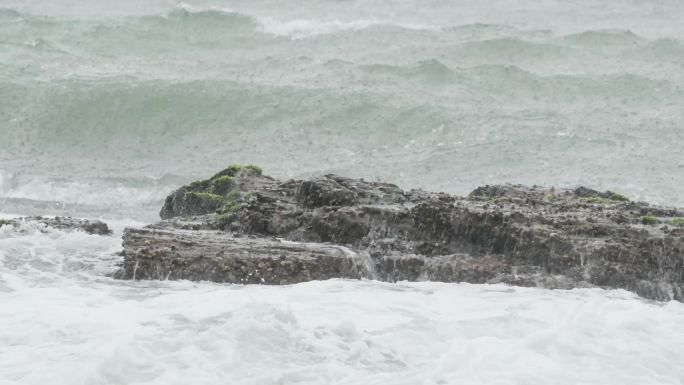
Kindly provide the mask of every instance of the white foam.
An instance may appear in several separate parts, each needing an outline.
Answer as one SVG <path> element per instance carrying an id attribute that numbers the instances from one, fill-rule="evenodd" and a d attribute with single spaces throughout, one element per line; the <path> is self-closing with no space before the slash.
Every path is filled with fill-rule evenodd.
<path id="1" fill-rule="evenodd" d="M 182 2 L 181 2 L 176 5 L 176 8 L 182 10 L 190 12 L 195 11 L 195 7 L 194 7 L 190 4 Z"/>
<path id="2" fill-rule="evenodd" d="M 254 18 L 258 22 L 260 31 L 263 33 L 299 39 L 346 31 L 361 30 L 372 26 L 392 23 L 373 18 L 367 18 L 348 21 L 336 19 L 290 19 L 288 20 L 267 16 L 250 15 L 244 14 L 244 16 L 249 16 Z M 218 12 L 228 14 L 241 14 L 229 8 L 221 7 L 197 7 L 187 3 L 178 3 L 175 8 L 177 10 L 192 13 L 208 11 Z M 430 28 L 427 26 L 423 26 L 415 25 L 407 28 L 413 28 L 417 29 Z"/>
<path id="3" fill-rule="evenodd" d="M 143 187 L 132 186 L 121 183 L 98 180 L 77 181 L 34 176 L 28 177 L 10 173 L 0 170 L 0 197 L 26 199 L 88 205 L 107 206 L 135 206 L 158 202 L 177 186 L 157 185 L 150 183 Z"/>
<path id="4" fill-rule="evenodd" d="M 581 290 L 560 291 L 480 285 L 427 283 L 387 283 L 333 280 L 280 287 L 222 285 L 209 283 L 116 281 L 103 276 L 104 272 L 117 266 L 120 238 L 54 231 L 47 234 L 10 232 L 5 227 L 0 233 L 0 383 L 7 384 L 318 384 L 533 384 L 674 384 L 684 378 L 684 329 L 684 303 L 650 303 L 624 291 Z M 125 223 L 116 225 L 118 234 Z"/>
<path id="5" fill-rule="evenodd" d="M 272 34 L 278 36 L 284 36 L 296 39 L 300 39 L 341 32 L 346 31 L 356 31 L 379 25 L 391 25 L 407 29 L 422 30 L 438 30 L 440 27 L 423 24 L 399 24 L 381 20 L 374 18 L 345 21 L 336 19 L 324 20 L 304 19 L 284 20 L 280 20 L 270 17 L 259 17 L 260 28 L 262 32 Z"/>
<path id="6" fill-rule="evenodd" d="M 321 21 L 301 19 L 286 21 L 282 21 L 272 18 L 264 17 L 259 19 L 262 32 L 280 36 L 286 36 L 294 38 L 303 38 L 349 30 L 358 30 L 366 28 L 370 26 L 380 24 L 380 21 L 371 19 L 346 22 L 338 20 Z"/>
<path id="7" fill-rule="evenodd" d="M 279 36 L 289 37 L 295 39 L 300 39 L 335 33 L 360 30 L 379 25 L 390 25 L 406 29 L 423 30 L 438 30 L 442 28 L 441 26 L 432 25 L 421 23 L 399 23 L 395 21 L 383 20 L 374 17 L 368 18 L 360 18 L 352 20 L 344 20 L 333 18 L 313 18 L 309 19 L 305 18 L 283 19 L 270 16 L 260 16 L 256 14 L 242 14 L 245 16 L 253 17 L 258 23 L 261 32 Z M 185 3 L 178 3 L 175 9 L 190 12 L 197 12 L 208 11 L 221 12 L 227 14 L 241 13 L 229 8 L 212 6 L 208 7 L 198 7 Z"/>

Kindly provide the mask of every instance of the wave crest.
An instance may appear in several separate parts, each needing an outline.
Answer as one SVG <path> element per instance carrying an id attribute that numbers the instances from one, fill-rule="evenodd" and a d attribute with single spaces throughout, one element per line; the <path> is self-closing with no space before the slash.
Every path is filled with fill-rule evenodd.
<path id="1" fill-rule="evenodd" d="M 644 39 L 629 30 L 589 30 L 583 32 L 564 36 L 563 41 L 567 43 L 585 46 L 624 46 L 633 45 L 643 41 Z"/>
<path id="2" fill-rule="evenodd" d="M 24 16 L 19 12 L 13 9 L 9 8 L 0 8 L 0 23 L 5 22 L 9 22 L 21 20 Z"/>

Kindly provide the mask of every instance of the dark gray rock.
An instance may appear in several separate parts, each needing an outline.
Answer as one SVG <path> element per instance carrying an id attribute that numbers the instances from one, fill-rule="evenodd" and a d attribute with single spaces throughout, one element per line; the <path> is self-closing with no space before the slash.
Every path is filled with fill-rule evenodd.
<path id="1" fill-rule="evenodd" d="M 112 233 L 107 224 L 103 222 L 95 220 L 90 220 L 68 217 L 51 217 L 53 218 L 39 217 L 24 217 L 8 219 L 0 219 L 0 225 L 10 225 L 16 228 L 20 228 L 22 224 L 32 222 L 38 223 L 50 228 L 62 230 L 79 230 L 89 234 L 102 235 L 111 235 Z"/>
<path id="2" fill-rule="evenodd" d="M 281 240 L 251 237 L 238 237 L 218 231 L 151 228 L 143 229 L 127 229 L 124 236 L 125 259 L 123 268 L 116 273 L 115 277 L 129 279 L 175 279 L 208 280 L 218 282 L 264 284 L 288 284 L 308 281 L 316 279 L 347 278 L 358 279 L 371 276 L 366 263 L 361 256 L 346 247 L 333 245 L 292 242 Z"/>
<path id="3" fill-rule="evenodd" d="M 406 280 L 431 280 L 449 282 L 496 283 L 554 288 L 591 287 L 622 288 L 651 299 L 684 301 L 684 228 L 677 226 L 684 214 L 680 209 L 656 207 L 640 202 L 633 202 L 614 192 L 600 192 L 586 188 L 566 189 L 504 185 L 478 187 L 467 198 L 416 190 L 404 191 L 395 185 L 328 175 L 304 181 L 292 180 L 282 182 L 261 174 L 259 169 L 232 167 L 205 181 L 199 181 L 175 191 L 167 200 L 160 215 L 167 220 L 145 229 L 128 230 L 124 236 L 125 267 L 121 277 L 191 279 L 224 282 L 277 283 L 336 277 L 352 278 L 367 277 L 389 281 Z M 296 269 L 291 266 L 302 255 L 283 247 L 282 240 L 298 243 L 297 248 L 317 257 L 300 261 Z M 257 270 L 252 279 L 238 272 L 236 262 L 227 263 L 226 258 Z M 254 264 L 256 260 L 268 260 L 265 266 L 278 273 L 276 279 Z M 354 266 L 369 266 L 364 270 L 349 270 L 350 257 Z M 284 268 L 278 268 L 283 255 Z M 349 252 L 340 254 L 338 246 Z M 147 249 L 140 244 L 155 245 Z M 130 270 L 137 265 L 136 275 Z"/>

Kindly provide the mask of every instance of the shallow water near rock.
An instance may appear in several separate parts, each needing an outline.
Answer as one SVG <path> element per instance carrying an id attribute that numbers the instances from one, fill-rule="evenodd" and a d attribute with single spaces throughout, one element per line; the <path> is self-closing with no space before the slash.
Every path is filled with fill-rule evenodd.
<path id="1" fill-rule="evenodd" d="M 684 306 L 678 302 L 660 303 L 645 301 L 628 292 L 585 289 L 566 291 L 521 288 L 498 285 L 444 284 L 333 280 L 278 287 L 162 281 L 124 282 L 103 277 L 117 262 L 112 253 L 120 248 L 119 239 L 56 231 L 46 234 L 34 232 L 28 224 L 20 235 L 4 227 L 0 229 L 0 299 L 1 341 L 0 372 L 4 383 L 29 384 L 185 384 L 189 383 L 276 384 L 364 383 L 369 384 L 525 383 L 678 384 L 682 379 Z M 122 222 L 114 226 L 120 236 Z"/>
<path id="2" fill-rule="evenodd" d="M 278 287 L 159 281 L 118 281 L 106 276 L 118 267 L 122 228 L 156 221 L 165 195 L 185 183 L 208 176 L 234 162 L 256 163 L 279 179 L 332 173 L 463 195 L 482 184 L 515 183 L 589 187 L 620 192 L 632 199 L 684 207 L 684 130 L 684 71 L 684 4 L 680 1 L 495 1 L 336 1 L 300 2 L 208 0 L 103 1 L 62 0 L 54 1 L 0 0 L 0 212 L 9 215 L 67 215 L 104 219 L 116 230 L 112 238 L 58 230 L 43 232 L 26 223 L 19 232 L 3 225 L 0 234 L 0 384 L 611 384 L 684 384 L 684 304 L 675 302 L 654 303 L 622 290 L 547 290 L 485 285 L 330 280 Z"/>

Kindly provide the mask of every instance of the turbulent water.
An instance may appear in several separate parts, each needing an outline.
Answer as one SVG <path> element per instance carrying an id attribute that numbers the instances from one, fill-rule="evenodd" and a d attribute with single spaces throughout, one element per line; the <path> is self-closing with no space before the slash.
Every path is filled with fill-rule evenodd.
<path id="1" fill-rule="evenodd" d="M 54 231 L 44 233 L 29 224 L 20 232 L 0 227 L 0 384 L 640 384 L 684 384 L 684 305 L 647 303 L 626 292 L 594 290 L 550 291 L 493 286 L 329 281 L 282 287 L 249 287 L 183 282 L 122 282 L 105 277 L 118 264 L 122 227 L 155 221 L 164 195 L 185 182 L 209 175 L 233 162 L 260 164 L 273 177 L 300 177 L 330 172 L 465 195 L 480 184 L 506 182 L 563 186 L 586 185 L 661 204 L 684 206 L 684 2 L 679 0 L 375 1 L 168 1 L 0 0 L 0 212 L 7 215 L 62 214 L 105 219 L 118 229 L 112 238 Z"/>

